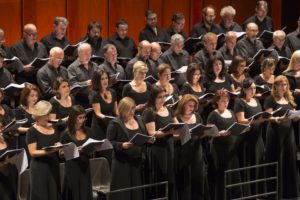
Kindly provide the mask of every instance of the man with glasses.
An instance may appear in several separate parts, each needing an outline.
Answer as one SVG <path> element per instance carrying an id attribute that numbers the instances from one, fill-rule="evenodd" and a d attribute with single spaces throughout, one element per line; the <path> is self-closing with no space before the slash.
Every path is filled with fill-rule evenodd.
<path id="1" fill-rule="evenodd" d="M 200 22 L 194 25 L 194 26 L 191 33 L 191 37 L 199 37 L 209 32 L 213 32 L 213 33 L 217 34 L 221 33 L 221 31 L 218 26 L 218 25 L 214 23 L 214 20 L 216 16 L 215 13 L 215 8 L 211 6 L 206 6 L 208 7 L 203 8 L 202 13 L 202 22 Z"/>
<path id="2" fill-rule="evenodd" d="M 149 9 L 145 11 L 145 16 L 147 24 L 146 25 L 144 29 L 140 32 L 139 37 L 139 41 L 148 40 L 146 41 L 153 42 L 169 42 L 170 38 L 169 39 L 168 35 L 162 28 L 158 27 L 157 22 L 157 16 L 156 12 L 152 9 Z"/>
<path id="3" fill-rule="evenodd" d="M 53 47 L 50 51 L 49 59 L 48 63 L 38 70 L 37 75 L 37 81 L 38 85 L 41 90 L 44 99 L 49 100 L 56 94 L 56 91 L 52 87 L 54 82 L 59 76 L 65 78 L 63 79 L 68 80 L 68 76 L 67 69 L 63 66 L 61 66 L 62 62 L 64 58 L 64 50 L 59 47 Z"/>
<path id="4" fill-rule="evenodd" d="M 170 38 L 175 34 L 177 33 L 178 34 L 182 35 L 185 40 L 187 37 L 185 33 L 183 31 L 185 24 L 185 18 L 183 14 L 184 13 L 175 13 L 172 17 L 172 22 L 170 26 L 166 31 L 168 34 Z"/>
<path id="5" fill-rule="evenodd" d="M 21 61 L 23 65 L 23 68 L 17 72 L 17 75 L 16 80 L 19 84 L 21 83 L 28 82 L 36 84 L 36 74 L 38 69 L 30 65 L 31 62 L 36 58 L 47 58 L 48 56 L 45 46 L 40 42 L 37 41 L 38 32 L 36 26 L 33 24 L 25 24 L 23 30 L 23 39 L 19 40 L 17 43 L 12 46 L 11 51 L 12 55 L 18 57 Z"/>

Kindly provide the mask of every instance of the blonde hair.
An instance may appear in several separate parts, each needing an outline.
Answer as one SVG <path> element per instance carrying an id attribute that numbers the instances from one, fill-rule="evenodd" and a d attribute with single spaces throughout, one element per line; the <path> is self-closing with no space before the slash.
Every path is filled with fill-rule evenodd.
<path id="1" fill-rule="evenodd" d="M 276 99 L 280 98 L 279 97 L 278 93 L 277 86 L 279 83 L 286 83 L 287 85 L 287 90 L 284 95 L 284 98 L 294 107 L 296 107 L 297 104 L 295 103 L 294 98 L 292 94 L 292 93 L 289 88 L 290 86 L 288 80 L 285 76 L 281 75 L 280 75 L 276 77 L 273 84 L 271 94 Z"/>
<path id="2" fill-rule="evenodd" d="M 122 118 L 123 117 L 128 113 L 135 109 L 136 105 L 135 101 L 131 98 L 129 97 L 125 97 L 121 99 L 118 106 L 119 114 Z"/>
<path id="3" fill-rule="evenodd" d="M 178 103 L 177 110 L 176 108 L 175 114 L 176 116 L 180 115 L 184 115 L 184 110 L 185 112 L 184 108 L 187 102 L 188 103 L 190 101 L 195 102 L 195 109 L 194 111 L 198 110 L 198 104 L 199 106 L 198 99 L 193 95 L 189 94 L 185 94 L 180 100 Z"/>
<path id="4" fill-rule="evenodd" d="M 137 61 L 133 66 L 133 71 L 134 77 L 138 72 L 145 71 L 147 74 L 148 70 L 147 64 L 142 61 Z"/>
<path id="5" fill-rule="evenodd" d="M 300 50 L 296 50 L 292 55 L 291 59 L 287 68 L 284 72 L 287 72 L 295 70 L 293 68 L 293 67 L 295 60 L 300 58 Z"/>

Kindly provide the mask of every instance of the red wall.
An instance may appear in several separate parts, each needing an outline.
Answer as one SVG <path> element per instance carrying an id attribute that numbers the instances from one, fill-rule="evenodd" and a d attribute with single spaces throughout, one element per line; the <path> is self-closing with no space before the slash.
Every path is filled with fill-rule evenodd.
<path id="1" fill-rule="evenodd" d="M 67 34 L 71 41 L 75 44 L 86 32 L 87 25 L 90 21 L 95 20 L 101 23 L 103 27 L 102 34 L 104 38 L 111 36 L 115 31 L 115 23 L 118 19 L 123 18 L 129 22 L 129 35 L 137 41 L 139 31 L 145 26 L 144 11 L 148 8 L 154 8 L 158 15 L 158 24 L 166 29 L 170 23 L 173 12 L 182 12 L 186 17 L 186 21 L 185 32 L 189 33 L 193 25 L 200 20 L 201 9 L 208 4 L 214 5 L 217 10 L 217 16 L 216 21 L 219 21 L 219 13 L 222 6 L 231 5 L 236 8 L 237 12 L 235 19 L 238 23 L 242 23 L 245 19 L 253 14 L 256 1 L 224 0 L 0 0 L 0 27 L 4 29 L 7 45 L 11 45 L 22 37 L 22 26 L 27 23 L 33 23 L 37 26 L 39 34 L 39 39 L 53 30 L 53 21 L 56 16 L 64 16 L 68 18 L 70 22 Z M 270 9 L 269 13 L 274 21 L 275 28 L 281 28 L 281 0 L 269 0 L 270 5 Z"/>

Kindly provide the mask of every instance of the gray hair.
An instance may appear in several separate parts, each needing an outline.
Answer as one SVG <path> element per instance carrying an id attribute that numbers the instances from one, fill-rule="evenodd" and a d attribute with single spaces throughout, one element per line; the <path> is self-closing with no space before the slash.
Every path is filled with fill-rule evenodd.
<path id="1" fill-rule="evenodd" d="M 231 6 L 226 6 L 222 8 L 220 12 L 220 16 L 223 17 L 227 15 L 235 16 L 236 14 L 236 10 Z"/>
<path id="2" fill-rule="evenodd" d="M 69 22 L 68 22 L 67 18 L 63 17 L 57 16 L 54 21 L 55 26 L 56 25 L 60 25 L 58 24 L 62 23 L 66 25 L 68 25 Z"/>
<path id="3" fill-rule="evenodd" d="M 82 52 L 84 50 L 88 48 L 91 49 L 91 45 L 88 43 L 83 43 L 79 45 L 78 50 L 78 54 Z"/>
<path id="4" fill-rule="evenodd" d="M 184 42 L 184 40 L 183 36 L 177 33 L 175 34 L 171 37 L 171 44 L 180 42 Z"/>
<path id="5" fill-rule="evenodd" d="M 281 36 L 284 36 L 285 38 L 286 34 L 284 31 L 280 30 L 276 30 L 275 32 L 274 30 L 273 37 L 274 38 Z"/>

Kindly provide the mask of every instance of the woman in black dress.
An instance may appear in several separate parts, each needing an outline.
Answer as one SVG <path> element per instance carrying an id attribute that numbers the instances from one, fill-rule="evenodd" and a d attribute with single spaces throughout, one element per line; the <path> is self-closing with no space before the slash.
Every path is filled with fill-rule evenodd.
<path id="1" fill-rule="evenodd" d="M 255 77 L 254 78 L 255 84 L 258 86 L 257 89 L 258 90 L 256 96 L 260 98 L 260 99 L 264 99 L 265 97 L 269 95 L 269 93 L 265 93 L 268 95 L 263 95 L 262 97 L 262 93 L 266 92 L 269 89 L 271 89 L 274 82 L 275 76 L 274 77 L 275 64 L 274 60 L 270 58 L 265 58 L 267 59 L 264 59 L 261 65 L 261 74 L 260 74 Z M 265 88 L 261 88 L 261 86 L 268 86 Z"/>
<path id="2" fill-rule="evenodd" d="M 93 132 L 92 138 L 99 140 L 105 139 L 106 137 L 107 128 L 109 120 L 111 119 L 110 116 L 114 116 L 118 115 L 117 102 L 117 96 L 114 90 L 109 87 L 109 74 L 105 70 L 101 69 L 95 71 L 92 78 L 92 90 L 93 88 L 91 99 L 91 104 L 94 112 L 93 113 L 92 123 L 91 127 Z"/>
<path id="3" fill-rule="evenodd" d="M 172 83 L 170 83 L 171 77 L 171 66 L 167 64 L 163 63 L 159 65 L 157 70 L 158 76 L 158 80 L 155 84 L 158 86 L 162 87 L 165 91 L 165 95 L 168 97 L 172 95 L 172 98 L 166 102 L 165 101 L 166 105 L 170 105 L 174 103 L 179 100 L 180 97 L 179 90 L 176 84 Z"/>
<path id="4" fill-rule="evenodd" d="M 134 116 L 136 104 L 130 97 L 124 97 L 119 103 L 118 107 L 120 112 L 120 116 L 112 120 L 109 124 L 107 131 L 107 137 L 111 142 L 114 148 L 114 151 L 112 165 L 112 169 L 111 190 L 114 190 L 143 185 L 144 183 L 142 167 L 145 156 L 145 149 L 141 146 L 135 145 L 128 141 L 137 133 L 146 135 L 147 134 L 145 126 L 142 120 L 139 116 Z M 127 200 L 144 200 L 144 194 L 142 189 L 125 192 L 122 192 L 110 195 L 110 199 L 120 200 L 118 199 Z"/>
<path id="5" fill-rule="evenodd" d="M 290 86 L 290 90 L 292 90 L 295 101 L 297 105 L 296 110 L 300 110 L 300 50 L 293 52 L 291 60 L 287 68 L 284 72 L 284 74 L 287 78 L 289 82 Z M 299 122 L 295 122 L 294 125 L 296 142 L 298 146 L 298 150 L 300 150 L 300 124 Z"/>
<path id="6" fill-rule="evenodd" d="M 246 78 L 243 83 L 240 98 L 236 99 L 234 107 L 234 111 L 236 115 L 237 121 L 244 124 L 251 124 L 251 129 L 247 132 L 240 136 L 242 140 L 239 147 L 239 156 L 241 167 L 253 166 L 263 163 L 264 155 L 264 143 L 262 137 L 262 128 L 263 122 L 267 120 L 262 118 L 252 120 L 251 117 L 258 113 L 262 111 L 262 107 L 258 99 L 255 98 L 256 86 L 253 79 Z M 263 184 L 253 184 L 249 185 L 244 185 L 244 195 L 248 196 L 263 193 Z M 255 170 L 247 171 L 242 174 L 243 181 L 249 181 L 255 180 L 262 177 L 262 171 L 260 167 L 259 170 Z"/>
<path id="7" fill-rule="evenodd" d="M 37 86 L 30 84 L 31 85 L 26 85 L 26 87 L 22 89 L 20 97 L 20 104 L 15 110 L 15 112 L 16 120 L 20 120 L 26 118 L 28 119 L 28 121 L 20 127 L 17 130 L 19 134 L 18 143 L 18 147 L 16 148 L 23 148 L 25 149 L 28 156 L 29 164 L 31 159 L 26 143 L 26 135 L 29 129 L 32 125 L 34 123 L 34 119 L 32 117 L 32 113 L 34 106 L 38 101 L 40 96 L 40 91 Z"/>
<path id="8" fill-rule="evenodd" d="M 236 91 L 240 91 L 242 87 L 243 81 L 249 76 L 246 72 L 246 60 L 242 57 L 238 55 L 236 56 L 234 56 L 234 57 L 230 66 L 229 65 L 229 69 L 228 73 L 229 73 L 233 83 L 235 90 Z"/>
<path id="9" fill-rule="evenodd" d="M 214 98 L 216 109 L 212 111 L 209 115 L 207 120 L 207 124 L 214 124 L 219 130 L 219 137 L 212 138 L 211 144 L 211 148 L 209 164 L 209 171 L 208 175 L 209 179 L 209 185 L 211 197 L 212 200 L 218 200 L 225 199 L 224 194 L 224 174 L 225 170 L 239 168 L 239 163 L 238 159 L 237 148 L 239 143 L 240 137 L 226 131 L 236 120 L 234 112 L 228 109 L 229 100 L 229 96 L 226 92 L 222 90 L 218 90 Z M 226 199 L 238 198 L 242 196 L 242 191 L 240 187 L 235 187 L 235 188 L 227 190 L 227 194 Z M 229 176 L 228 175 L 227 184 L 231 184 L 238 183 L 242 180 L 239 173 L 234 173 Z"/>
<path id="10" fill-rule="evenodd" d="M 148 71 L 148 67 L 145 63 L 141 61 L 137 61 L 133 66 L 133 73 L 134 77 L 133 80 L 124 86 L 122 94 L 123 97 L 131 97 L 135 102 L 137 106 L 136 107 L 136 114 L 137 114 L 141 115 L 144 109 L 145 109 L 146 103 L 148 101 L 148 97 L 151 89 L 151 85 L 147 82 L 144 81 L 145 78 Z"/>
<path id="11" fill-rule="evenodd" d="M 16 168 L 15 165 L 14 165 L 9 162 L 9 158 L 0 161 L 0 192 L 1 200 L 17 200 L 18 176 L 18 173 Z M 0 134 L 0 156 L 7 151 L 11 149 L 9 145 L 7 144 L 5 135 L 3 135 L 1 131 Z M 0 129 L 2 129 L 5 125 L 4 119 L 1 115 L 0 118 Z"/>
<path id="12" fill-rule="evenodd" d="M 278 185 L 279 191 L 279 199 L 284 198 L 289 199 L 294 198 L 292 199 L 300 198 L 300 186 L 299 173 L 297 169 L 297 164 L 296 147 L 295 140 L 294 131 L 291 120 L 284 116 L 284 114 L 288 109 L 293 110 L 296 106 L 294 99 L 290 90 L 289 89 L 289 82 L 285 76 L 280 75 L 275 78 L 272 90 L 271 95 L 266 98 L 264 103 L 264 107 L 267 112 L 271 112 L 281 107 L 280 112 L 271 118 L 267 129 L 266 142 L 266 162 L 278 162 L 278 171 L 279 181 Z M 275 182 L 268 182 L 267 187 L 268 191 L 276 191 L 276 186 Z M 275 168 L 267 169 L 268 176 L 274 176 Z M 273 199 L 273 197 L 269 199 Z"/>
<path id="13" fill-rule="evenodd" d="M 68 121 L 69 112 L 71 108 L 75 103 L 74 97 L 70 96 L 70 88 L 68 80 L 67 80 L 62 77 L 57 77 L 53 84 L 53 89 L 57 92 L 55 96 L 53 96 L 50 100 L 51 105 L 52 103 L 52 109 L 49 116 L 50 121 L 58 120 L 60 121 L 60 125 L 58 127 L 60 131 L 64 131 L 67 126 L 66 125 L 67 119 Z"/>
<path id="14" fill-rule="evenodd" d="M 170 123 L 178 123 L 178 121 L 174 115 L 172 109 L 168 108 L 165 104 L 165 96 L 166 94 L 165 89 L 157 85 L 153 85 L 150 93 L 149 98 L 146 109 L 143 114 L 144 121 L 147 129 L 148 134 L 155 137 L 156 139 L 155 143 L 150 147 L 149 154 L 150 163 L 149 170 L 150 177 L 149 178 L 151 183 L 155 183 L 165 181 L 167 180 L 169 185 L 169 199 L 175 199 L 175 192 L 174 157 L 174 140 L 179 138 L 177 134 L 173 134 L 175 131 L 165 132 L 158 130 L 164 127 Z M 163 187 L 156 187 L 152 194 L 151 198 L 157 198 L 165 196 L 165 191 Z M 164 77 L 164 74 L 160 75 Z M 170 76 L 169 74 L 166 76 Z"/>
<path id="15" fill-rule="evenodd" d="M 187 70 L 186 75 L 187 81 L 182 87 L 180 93 L 180 95 L 191 94 L 197 97 L 198 98 L 204 95 L 204 89 L 202 84 L 203 76 L 203 72 L 201 66 L 196 63 L 190 63 Z M 202 103 L 204 104 L 199 105 L 198 109 L 198 113 L 201 115 L 203 110 L 203 106 L 207 103 L 205 102 Z"/>
<path id="16" fill-rule="evenodd" d="M 192 135 L 192 139 L 181 147 L 180 141 L 176 141 L 175 148 L 175 160 L 176 178 L 177 190 L 179 199 L 186 200 L 190 199 L 194 200 L 201 199 L 209 199 L 206 159 L 204 150 L 202 145 L 203 141 L 199 136 Z M 198 102 L 197 98 L 193 95 L 189 94 L 185 94 L 179 102 L 176 110 L 175 114 L 179 122 L 182 122 L 188 125 L 189 129 L 196 125 L 204 122 L 200 116 L 197 111 L 198 109 Z"/>
<path id="17" fill-rule="evenodd" d="M 92 200 L 92 187 L 91 180 L 89 159 L 89 155 L 93 151 L 80 150 L 80 157 L 66 161 L 65 166 L 65 173 L 63 191 L 63 199 L 68 200 Z M 83 107 L 79 105 L 75 105 L 70 108 L 69 118 L 67 124 L 68 128 L 63 134 L 61 138 L 61 143 L 65 144 L 66 143 L 72 142 L 78 147 L 82 146 L 89 138 L 91 133 L 91 129 L 85 126 L 86 115 L 85 111 Z"/>
<path id="18" fill-rule="evenodd" d="M 0 91 L 0 116 L 3 117 L 4 123 L 7 124 L 14 120 L 15 120 L 15 115 L 10 107 L 9 108 L 6 104 L 2 104 L 1 101 L 4 99 L 5 95 L 3 90 L 1 88 Z M 11 148 L 17 148 L 18 139 L 16 135 L 15 136 L 12 132 L 8 135 L 7 142 Z"/>
<path id="19" fill-rule="evenodd" d="M 48 150 L 44 150 L 43 148 L 59 144 L 60 136 L 59 132 L 52 125 L 48 123 L 49 118 L 49 114 L 53 106 L 48 102 L 43 100 L 36 103 L 32 111 L 32 115 L 36 122 L 33 126 L 30 127 L 27 133 L 26 137 L 26 141 L 28 148 L 30 154 L 32 158 L 30 168 L 30 200 L 60 200 L 61 198 L 60 176 L 59 169 L 58 153 L 59 148 L 51 148 Z"/>

